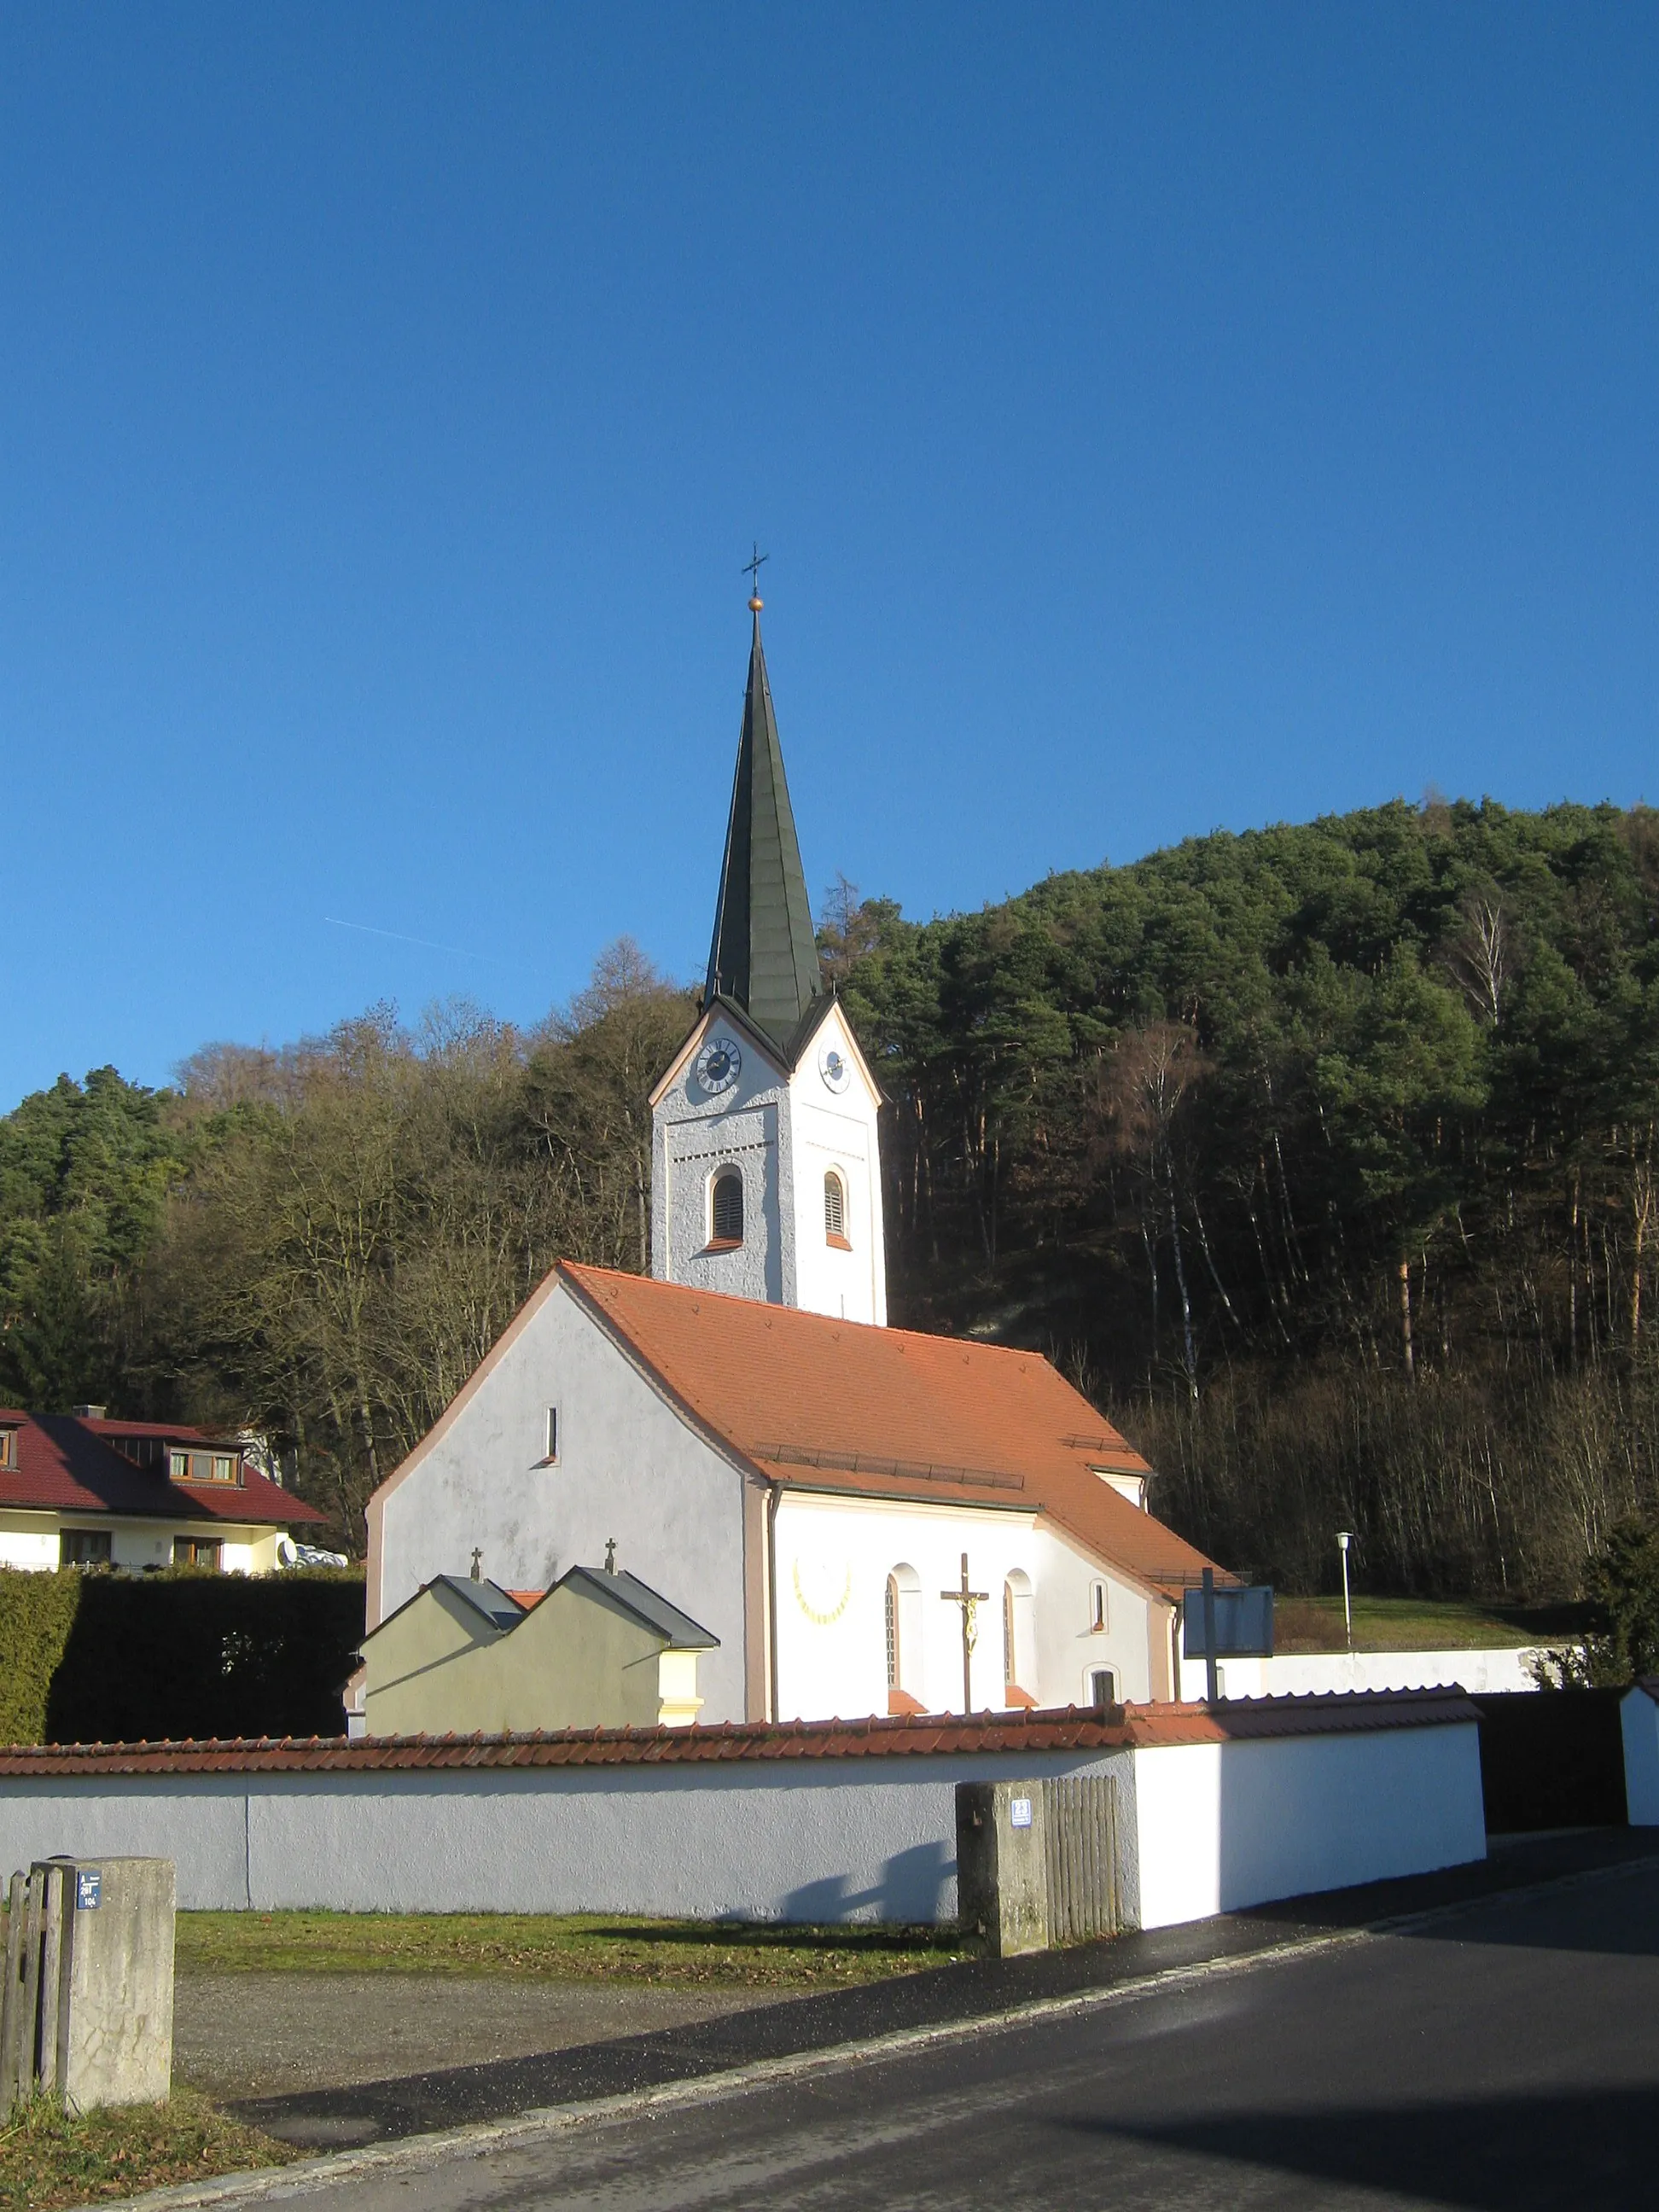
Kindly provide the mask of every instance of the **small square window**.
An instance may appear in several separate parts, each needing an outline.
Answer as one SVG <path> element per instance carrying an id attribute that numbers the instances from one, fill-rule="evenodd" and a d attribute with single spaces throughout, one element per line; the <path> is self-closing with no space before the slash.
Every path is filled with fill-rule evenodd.
<path id="1" fill-rule="evenodd" d="M 556 1465 L 559 1456 L 559 1408 L 556 1406 L 547 1407 L 545 1422 L 544 1464 Z"/>

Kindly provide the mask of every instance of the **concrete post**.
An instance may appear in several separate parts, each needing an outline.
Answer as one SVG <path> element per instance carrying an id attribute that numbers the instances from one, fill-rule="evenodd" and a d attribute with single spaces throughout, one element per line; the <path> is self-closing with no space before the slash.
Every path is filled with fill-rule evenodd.
<path id="1" fill-rule="evenodd" d="M 45 1863 L 34 1869 L 42 1878 L 57 1870 L 61 1887 L 59 1988 L 54 2087 L 76 2107 L 159 2102 L 170 2094 L 173 2003 L 175 1869 L 171 1859 L 129 1857 Z"/>
<path id="2" fill-rule="evenodd" d="M 39 2093 L 59 2095 L 73 2108 L 161 2101 L 171 2093 L 175 1875 L 169 1859 L 118 1858 L 91 1861 L 52 1860 L 11 1877 L 3 2002 L 0 2007 L 0 2114 Z"/>
<path id="3" fill-rule="evenodd" d="M 960 1783 L 956 1790 L 959 1915 L 964 1928 L 979 1935 L 988 1956 L 1006 1956 L 1046 1948 L 1049 1945 L 1044 1793 L 1040 1784 L 1028 1783 Z"/>

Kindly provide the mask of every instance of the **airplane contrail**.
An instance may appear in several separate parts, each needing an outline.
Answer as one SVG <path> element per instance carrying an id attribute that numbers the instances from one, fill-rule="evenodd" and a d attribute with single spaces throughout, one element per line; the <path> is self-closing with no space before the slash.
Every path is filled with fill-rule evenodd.
<path id="1" fill-rule="evenodd" d="M 478 959 L 483 957 L 470 951 L 369 925 L 363 925 L 331 916 L 324 916 L 325 923 L 366 933 L 374 934 L 383 938 L 470 959 Z"/>

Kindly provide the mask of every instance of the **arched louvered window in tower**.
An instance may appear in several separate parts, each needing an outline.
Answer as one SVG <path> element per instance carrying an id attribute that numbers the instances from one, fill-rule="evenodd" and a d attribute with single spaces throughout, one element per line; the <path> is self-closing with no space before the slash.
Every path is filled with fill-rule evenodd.
<path id="1" fill-rule="evenodd" d="M 846 1227 L 847 1213 L 845 1186 L 842 1176 L 831 1170 L 824 1176 L 824 1220 L 826 1241 L 829 1244 L 845 1249 L 848 1243 Z"/>
<path id="2" fill-rule="evenodd" d="M 744 1237 L 744 1194 L 741 1174 L 734 1167 L 720 1170 L 714 1181 L 711 1195 L 711 1242 L 723 1245 L 741 1244 Z"/>

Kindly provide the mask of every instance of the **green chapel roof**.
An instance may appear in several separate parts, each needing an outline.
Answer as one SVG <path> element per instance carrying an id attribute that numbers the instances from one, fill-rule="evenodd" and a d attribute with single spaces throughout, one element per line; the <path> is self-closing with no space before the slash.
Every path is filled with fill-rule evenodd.
<path id="1" fill-rule="evenodd" d="M 823 989 L 810 907 L 788 793 L 762 641 L 757 599 L 744 708 L 705 994 L 706 1005 L 721 995 L 743 1008 L 758 1029 L 781 1046 L 786 1045 Z"/>

